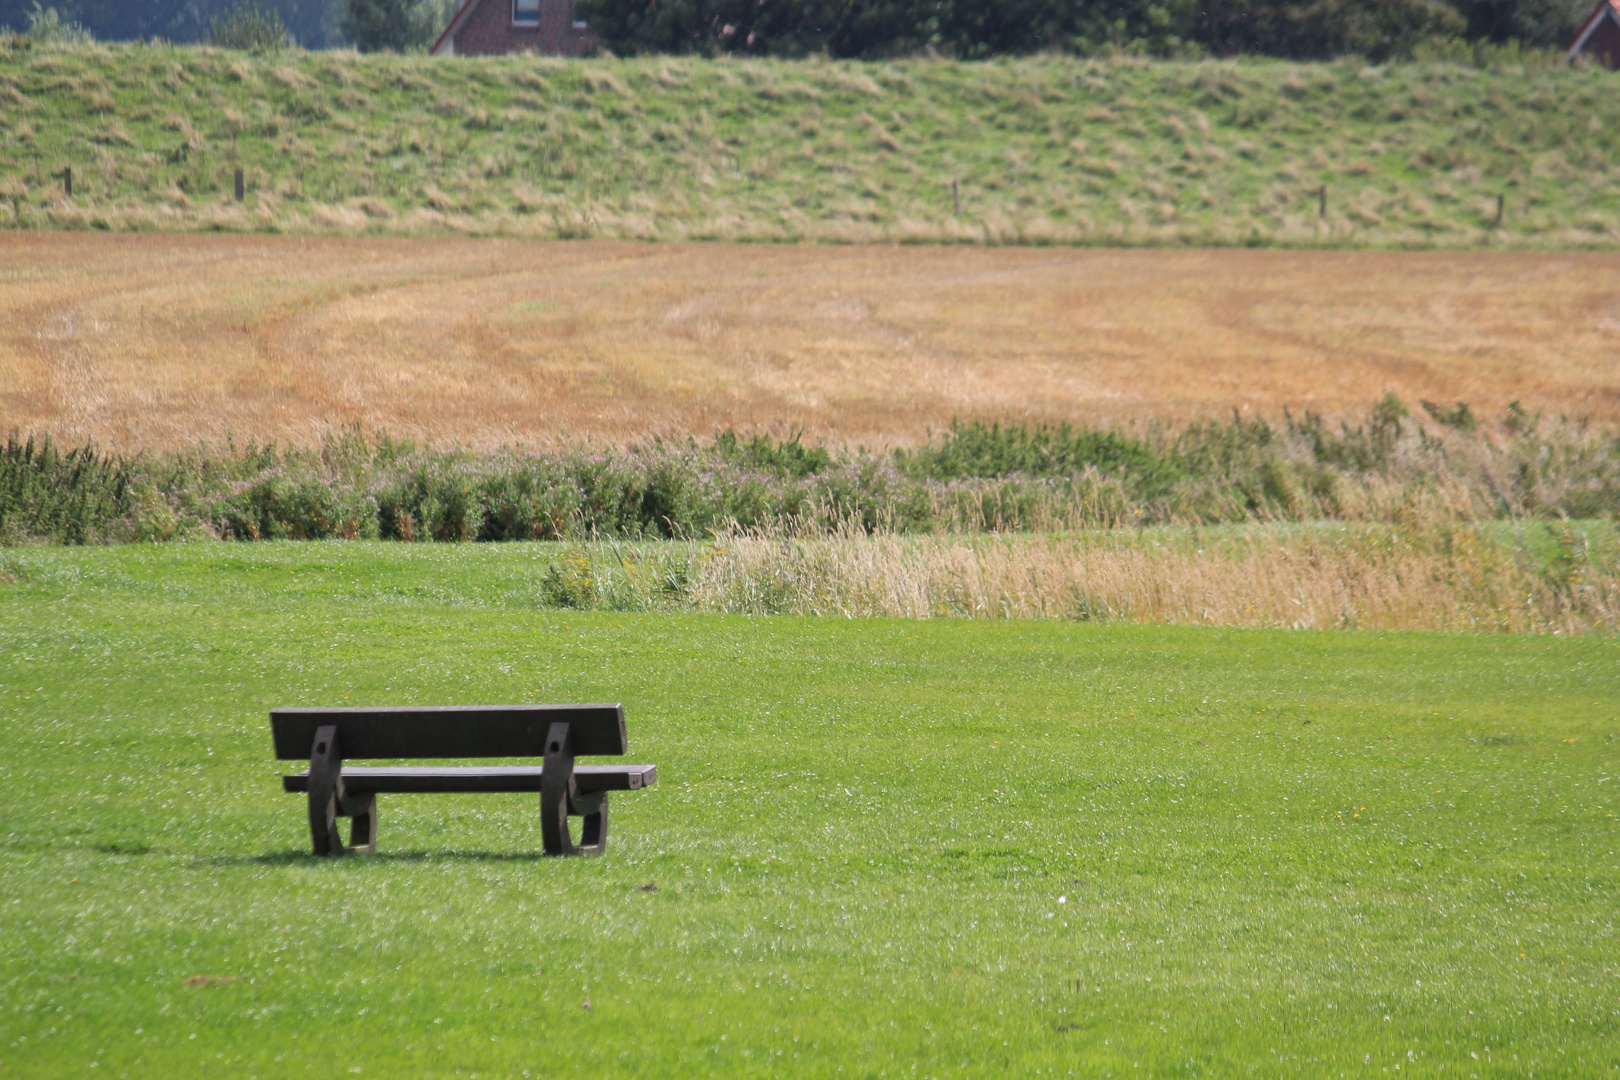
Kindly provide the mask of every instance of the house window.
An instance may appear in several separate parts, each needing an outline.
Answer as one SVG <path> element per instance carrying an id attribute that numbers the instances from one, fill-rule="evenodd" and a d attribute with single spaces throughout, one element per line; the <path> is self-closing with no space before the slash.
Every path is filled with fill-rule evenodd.
<path id="1" fill-rule="evenodd" d="M 539 0 L 512 0 L 513 6 L 512 22 L 516 25 L 534 26 L 539 24 Z"/>

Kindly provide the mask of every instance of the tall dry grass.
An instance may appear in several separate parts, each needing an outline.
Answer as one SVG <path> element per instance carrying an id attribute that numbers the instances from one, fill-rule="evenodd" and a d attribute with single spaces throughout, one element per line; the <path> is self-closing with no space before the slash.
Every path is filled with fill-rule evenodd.
<path id="1" fill-rule="evenodd" d="M 1554 634 L 1612 634 L 1620 630 L 1620 555 L 1612 528 L 1524 523 L 1517 528 L 1410 523 L 1392 526 L 1293 527 L 1256 525 L 1231 530 L 1100 533 L 1077 536 L 870 535 L 848 528 L 832 536 L 729 534 L 711 545 L 577 545 L 551 563 L 540 599 L 551 605 L 638 610 L 669 608 L 756 615 L 785 614 L 852 617 L 1113 620 L 1156 624 L 1270 628 L 1454 631 Z"/>

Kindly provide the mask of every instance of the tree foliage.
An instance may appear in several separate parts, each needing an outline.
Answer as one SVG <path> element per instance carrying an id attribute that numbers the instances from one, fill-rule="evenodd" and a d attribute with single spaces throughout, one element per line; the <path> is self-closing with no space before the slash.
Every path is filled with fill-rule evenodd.
<path id="1" fill-rule="evenodd" d="M 1455 0 L 1458 11 L 1467 22 L 1465 36 L 1470 39 L 1502 44 L 1515 41 L 1529 47 L 1564 47 L 1594 6 L 1587 0 Z"/>
<path id="2" fill-rule="evenodd" d="M 430 44 L 440 28 L 437 24 L 438 6 L 416 0 L 346 0 L 339 21 L 339 26 L 344 37 L 362 52 L 404 52 L 423 48 Z"/>
<path id="3" fill-rule="evenodd" d="M 26 33 L 29 38 L 38 44 L 83 44 L 94 40 L 92 33 L 78 24 L 64 19 L 56 8 L 42 8 L 36 0 L 28 17 Z"/>
<path id="4" fill-rule="evenodd" d="M 210 41 L 212 26 L 237 0 L 58 0 L 55 6 L 60 22 L 75 22 L 98 39 L 106 41 L 152 39 L 186 42 Z M 290 38 L 305 47 L 316 48 L 337 44 L 334 0 L 261 0 L 263 8 L 274 11 L 288 31 Z M 0 24 L 21 32 L 28 28 L 34 0 L 0 0 Z"/>
<path id="5" fill-rule="evenodd" d="M 288 31 L 279 14 L 273 9 L 262 8 L 252 0 L 238 0 L 234 4 L 212 20 L 209 35 L 211 42 L 218 47 L 258 53 L 278 52 L 288 43 Z"/>
<path id="6" fill-rule="evenodd" d="M 576 0 L 575 13 L 589 22 L 621 54 L 664 52 L 796 56 L 822 52 L 845 58 L 872 58 L 930 50 L 967 58 L 1047 50 L 1080 51 L 1135 42 L 1160 51 L 1176 48 L 1195 16 L 1191 0 L 1007 0 L 991 5 L 978 0 Z"/>
<path id="7" fill-rule="evenodd" d="M 1168 55 L 1200 50 L 1218 55 L 1257 54 L 1310 59 L 1357 54 L 1377 61 L 1409 55 L 1422 42 L 1448 38 L 1541 48 L 1562 46 L 1592 6 L 1587 0 L 885 0 L 574 0 L 575 17 L 588 20 L 612 50 L 621 54 L 676 53 L 875 58 L 933 51 L 966 59 L 1050 50 L 1084 54 L 1116 47 Z M 160 37 L 178 42 L 215 40 L 212 27 L 238 0 L 59 0 L 53 9 L 40 9 L 36 0 L 0 0 L 0 25 L 25 33 L 38 13 L 40 33 L 65 34 L 76 28 L 105 41 Z M 281 20 L 293 41 L 312 49 L 348 41 L 364 49 L 404 51 L 424 47 L 447 22 L 455 0 L 256 0 Z"/>
<path id="8" fill-rule="evenodd" d="M 1378 61 L 1409 56 L 1418 44 L 1429 39 L 1460 36 L 1466 28 L 1466 21 L 1453 6 L 1434 0 L 1207 0 L 1199 16 L 1197 39 L 1217 55 L 1260 54 L 1306 59 L 1321 59 L 1357 54 Z"/>
<path id="9" fill-rule="evenodd" d="M 576 13 L 587 20 L 620 55 L 668 52 L 793 56 L 824 52 L 836 57 L 872 58 L 932 50 L 964 59 L 1052 50 L 1083 53 L 1122 47 L 1163 54 L 1201 49 L 1218 55 L 1261 54 L 1311 59 L 1358 54 L 1377 61 L 1408 56 L 1420 42 L 1457 37 L 1540 46 L 1562 43 L 1585 10 L 1580 0 L 1143 0 L 819 0 L 575 0 Z"/>

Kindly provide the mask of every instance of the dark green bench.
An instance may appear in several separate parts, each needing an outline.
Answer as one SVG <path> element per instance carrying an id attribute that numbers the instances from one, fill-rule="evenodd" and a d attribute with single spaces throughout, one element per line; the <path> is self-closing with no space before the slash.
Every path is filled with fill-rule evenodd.
<path id="1" fill-rule="evenodd" d="M 377 828 L 376 796 L 385 793 L 495 792 L 539 792 L 541 799 L 543 845 L 547 855 L 600 854 L 606 847 L 609 792 L 641 789 L 657 782 L 655 765 L 575 765 L 578 756 L 621 756 L 627 752 L 623 707 L 615 704 L 377 708 L 282 708 L 271 711 L 271 721 L 276 755 L 279 760 L 309 760 L 309 770 L 282 778 L 286 792 L 307 792 L 312 845 L 316 856 L 375 851 Z M 352 759 L 510 758 L 542 758 L 541 766 L 364 767 L 345 764 Z M 581 842 L 572 843 L 567 817 L 582 817 Z M 343 845 L 337 818 L 351 818 L 351 843 Z"/>

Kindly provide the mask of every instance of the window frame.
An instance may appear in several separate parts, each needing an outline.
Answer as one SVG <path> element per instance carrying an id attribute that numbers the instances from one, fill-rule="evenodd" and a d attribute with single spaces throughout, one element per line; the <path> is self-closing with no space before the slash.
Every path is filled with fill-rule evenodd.
<path id="1" fill-rule="evenodd" d="M 525 0 L 511 0 L 511 25 L 522 27 L 537 27 L 540 22 L 540 0 L 529 0 L 534 4 L 532 16 L 520 15 L 519 6 Z"/>

